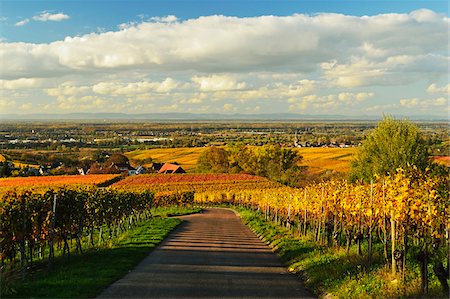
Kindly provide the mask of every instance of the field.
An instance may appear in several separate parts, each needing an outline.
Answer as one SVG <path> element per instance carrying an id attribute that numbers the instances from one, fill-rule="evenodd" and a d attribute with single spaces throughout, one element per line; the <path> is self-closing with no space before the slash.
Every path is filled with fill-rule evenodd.
<path id="1" fill-rule="evenodd" d="M 8 189 L 13 188 L 24 188 L 31 187 L 34 189 L 38 189 L 42 187 L 56 187 L 66 185 L 76 185 L 95 186 L 103 184 L 115 179 L 118 178 L 118 174 L 100 174 L 96 175 L 88 175 L 84 176 L 80 175 L 54 176 L 24 177 L 2 178 L 0 180 L 0 190 Z"/>
<path id="2" fill-rule="evenodd" d="M 139 164 L 143 162 L 145 167 L 151 165 L 151 162 L 147 162 L 149 158 L 150 158 L 157 162 L 175 162 L 179 164 L 182 168 L 188 172 L 194 172 L 198 158 L 205 148 L 202 147 L 198 148 L 164 148 L 158 149 L 138 150 L 126 153 L 125 155 L 129 158 L 132 164 Z"/>
<path id="3" fill-rule="evenodd" d="M 30 167 L 31 168 L 39 169 L 39 165 L 35 164 L 24 163 L 20 161 L 16 160 L 12 161 L 12 163 L 13 163 L 15 167 L 22 168 Z"/>
<path id="4" fill-rule="evenodd" d="M 347 173 L 350 169 L 350 163 L 352 156 L 356 150 L 355 148 L 301 148 L 297 150 L 303 157 L 301 165 L 310 167 L 310 171 L 313 173 L 319 173 L 330 170 Z M 198 158 L 205 148 L 201 147 L 202 148 L 168 148 L 141 150 L 132 151 L 125 154 L 131 161 L 135 165 L 143 163 L 146 165 L 151 165 L 151 162 L 145 163 L 150 158 L 157 162 L 176 162 L 184 169 L 188 172 L 194 172 Z"/>
<path id="5" fill-rule="evenodd" d="M 297 150 L 303 157 L 300 165 L 308 166 L 310 173 L 320 173 L 325 171 L 330 170 L 338 172 L 347 173 L 350 171 L 352 158 L 356 151 L 356 148 L 301 148 Z"/>

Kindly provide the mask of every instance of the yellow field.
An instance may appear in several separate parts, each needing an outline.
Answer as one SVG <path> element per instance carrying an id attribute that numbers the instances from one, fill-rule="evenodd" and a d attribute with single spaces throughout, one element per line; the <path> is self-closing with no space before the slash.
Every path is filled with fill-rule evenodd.
<path id="1" fill-rule="evenodd" d="M 22 168 L 28 167 L 32 168 L 39 169 L 39 165 L 33 164 L 29 164 L 20 162 L 20 161 L 15 160 L 11 162 L 13 163 L 15 167 Z"/>
<path id="2" fill-rule="evenodd" d="M 6 160 L 4 156 L 0 154 L 0 162 L 4 162 Z"/>
<path id="3" fill-rule="evenodd" d="M 304 166 L 308 166 L 308 170 L 313 173 L 319 173 L 323 172 L 327 170 L 331 170 L 344 173 L 349 173 L 351 166 L 351 161 L 353 156 L 356 152 L 356 148 L 299 148 L 298 151 L 303 158 L 300 165 Z"/>
<path id="4" fill-rule="evenodd" d="M 302 161 L 300 165 L 309 167 L 309 171 L 313 173 L 319 173 L 330 170 L 347 173 L 350 169 L 350 162 L 356 150 L 355 148 L 299 148 L 298 151 L 303 157 Z M 168 148 L 141 150 L 132 151 L 125 154 L 131 161 L 134 165 L 141 165 L 143 160 L 151 158 L 157 162 L 176 162 L 181 165 L 182 168 L 189 172 L 194 172 L 199 155 L 207 148 L 201 148 Z M 145 163 L 144 166 L 148 166 L 152 163 Z"/>
<path id="5" fill-rule="evenodd" d="M 206 148 L 200 147 L 202 148 L 164 148 L 158 149 L 138 150 L 126 153 L 125 154 L 130 160 L 132 164 L 136 165 L 141 163 L 141 161 L 151 158 L 156 162 L 163 163 L 171 162 L 175 162 L 179 164 L 183 169 L 189 172 L 193 172 L 195 170 L 197 161 L 199 156 Z M 145 163 L 144 166 L 148 166 L 152 163 Z"/>

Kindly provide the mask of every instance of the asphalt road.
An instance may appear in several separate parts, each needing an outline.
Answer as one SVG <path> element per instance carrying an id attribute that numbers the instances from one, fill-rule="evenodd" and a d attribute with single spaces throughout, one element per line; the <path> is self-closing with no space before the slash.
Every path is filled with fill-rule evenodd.
<path id="1" fill-rule="evenodd" d="M 223 209 L 206 209 L 203 213 L 179 217 L 186 221 L 178 228 L 157 248 L 134 269 L 124 277 L 110 286 L 101 294 L 98 298 L 309 298 L 313 295 L 306 291 L 297 277 L 287 272 L 271 249 L 249 230 L 231 210 Z"/>

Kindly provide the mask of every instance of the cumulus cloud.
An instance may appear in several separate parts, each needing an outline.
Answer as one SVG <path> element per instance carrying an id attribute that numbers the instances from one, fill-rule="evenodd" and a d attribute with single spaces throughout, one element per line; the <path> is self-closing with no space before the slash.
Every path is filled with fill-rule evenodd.
<path id="1" fill-rule="evenodd" d="M 313 93 L 315 90 L 315 81 L 311 80 L 301 80 L 293 84 L 291 84 L 288 86 L 286 94 L 291 97 L 300 96 Z"/>
<path id="2" fill-rule="evenodd" d="M 345 92 L 337 94 L 322 95 L 313 94 L 305 96 L 298 98 L 288 98 L 289 110 L 292 111 L 312 109 L 323 112 L 325 111 L 329 111 L 333 109 L 339 109 L 351 107 L 356 105 L 374 96 L 374 93 L 368 93 L 364 92 L 356 93 Z"/>
<path id="3" fill-rule="evenodd" d="M 400 101 L 400 105 L 406 107 L 414 107 L 418 106 L 419 102 L 419 99 L 417 98 L 413 98 L 409 99 L 401 99 Z"/>
<path id="4" fill-rule="evenodd" d="M 171 78 L 166 78 L 163 82 L 158 82 L 144 81 L 127 83 L 119 82 L 103 82 L 96 84 L 92 86 L 92 90 L 96 93 L 101 94 L 116 95 L 120 95 L 131 96 L 145 93 L 154 92 L 165 93 L 169 92 L 178 87 L 178 82 Z"/>
<path id="5" fill-rule="evenodd" d="M 9 102 L 16 100 L 15 110 L 41 94 L 41 104 L 34 104 L 31 109 L 42 108 L 47 104 L 63 111 L 87 109 L 130 112 L 169 111 L 216 112 L 246 111 L 279 112 L 289 109 L 294 112 L 321 113 L 356 113 L 386 109 L 428 109 L 442 113 L 441 107 L 447 105 L 449 86 L 442 83 L 448 73 L 448 17 L 428 10 L 420 10 L 405 14 L 386 14 L 360 17 L 337 14 L 296 15 L 286 16 L 230 17 L 217 15 L 181 20 L 174 16 L 156 17 L 141 16 L 141 21 L 122 24 L 115 31 L 97 32 L 42 44 L 0 41 L 0 61 L 6 61 L 0 73 L 0 88 Z M 62 13 L 43 12 L 20 22 L 60 21 L 70 17 Z M 431 83 L 426 90 L 415 92 L 426 79 Z"/>
<path id="6" fill-rule="evenodd" d="M 450 92 L 450 84 L 448 84 L 445 86 L 439 87 L 434 83 L 428 86 L 427 91 L 429 93 L 438 93 L 447 94 L 447 96 Z"/>
<path id="7" fill-rule="evenodd" d="M 237 90 L 241 90 L 246 88 L 246 82 L 237 82 L 236 79 L 229 75 L 218 75 L 214 74 L 209 76 L 196 76 L 192 78 L 192 81 L 198 85 L 200 90 L 205 92 L 212 91 L 218 91 Z"/>
<path id="8" fill-rule="evenodd" d="M 16 79 L 22 77 L 59 76 L 63 73 L 116 71 L 133 68 L 154 71 L 190 71 L 207 74 L 257 72 L 268 71 L 298 73 L 324 72 L 327 78 L 338 86 L 349 87 L 367 85 L 373 82 L 380 84 L 390 84 L 393 78 L 400 78 L 399 73 L 409 69 L 408 77 L 421 73 L 445 74 L 448 58 L 445 53 L 448 47 L 447 36 L 449 18 L 427 10 L 421 10 L 406 14 L 390 14 L 360 17 L 335 14 L 276 16 L 264 16 L 244 18 L 220 16 L 209 16 L 181 21 L 171 16 L 122 27 L 119 31 L 88 34 L 46 44 L 16 43 L 3 43 L 0 47 L 0 60 L 9 61 L 1 75 L 10 79 Z M 69 17 L 61 13 L 55 14 L 43 12 L 35 20 L 61 20 Z"/>
<path id="9" fill-rule="evenodd" d="M 226 112 L 231 112 L 236 110 L 236 109 L 233 105 L 233 104 L 228 103 L 223 105 L 223 110 Z"/>
<path id="10" fill-rule="evenodd" d="M 10 110 L 15 108 L 16 106 L 16 101 L 14 100 L 0 98 L 0 113 L 4 113 L 10 111 Z"/>
<path id="11" fill-rule="evenodd" d="M 178 18 L 176 16 L 172 15 L 167 15 L 169 16 L 161 17 L 154 17 L 150 18 L 151 21 L 165 23 L 169 23 L 178 21 Z"/>
<path id="12" fill-rule="evenodd" d="M 65 20 L 70 19 L 70 16 L 66 14 L 62 13 L 53 13 L 45 11 L 44 11 L 39 14 L 40 15 L 32 16 L 34 17 L 24 19 L 15 23 L 15 26 L 23 26 L 27 24 L 31 21 L 47 22 L 50 21 L 57 22 Z"/>
<path id="13" fill-rule="evenodd" d="M 41 79 L 33 78 L 19 78 L 21 79 L 11 80 L 0 80 L 0 88 L 3 89 L 9 90 L 24 89 L 34 88 L 39 87 L 42 81 Z"/>
<path id="14" fill-rule="evenodd" d="M 67 14 L 61 13 L 52 13 L 45 11 L 40 14 L 36 16 L 35 15 L 32 19 L 36 21 L 46 22 L 49 21 L 56 21 L 56 22 L 69 19 L 70 18 Z"/>
<path id="15" fill-rule="evenodd" d="M 443 97 L 438 97 L 440 98 L 432 99 L 420 99 L 416 98 L 402 99 L 400 101 L 400 106 L 404 107 L 405 108 L 411 108 L 428 109 L 431 107 L 448 107 L 448 99 Z"/>

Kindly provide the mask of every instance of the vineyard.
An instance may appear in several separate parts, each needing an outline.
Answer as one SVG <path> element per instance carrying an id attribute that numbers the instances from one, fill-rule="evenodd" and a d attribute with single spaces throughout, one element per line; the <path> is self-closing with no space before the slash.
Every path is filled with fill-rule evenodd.
<path id="1" fill-rule="evenodd" d="M 54 177 L 52 181 L 49 177 L 0 180 L 0 186 L 22 186 L 19 191 L 5 191 L 1 203 L 1 257 L 2 265 L 20 264 L 22 268 L 33 262 L 33 258 L 44 259 L 47 251 L 47 258 L 51 263 L 54 246 L 61 247 L 67 256 L 70 252 L 70 239 L 75 241 L 75 251 L 81 252 L 82 241 L 92 247 L 149 216 L 150 207 L 198 204 L 229 204 L 246 207 L 260 212 L 266 219 L 286 228 L 295 234 L 312 238 L 318 243 L 331 248 L 356 246 L 358 255 L 365 255 L 369 266 L 375 256 L 381 256 L 394 275 L 400 274 L 404 276 L 408 268 L 408 262 L 414 260 L 421 265 L 422 291 L 426 294 L 430 275 L 428 264 L 433 264 L 434 274 L 441 282 L 444 289 L 448 288 L 445 269 L 448 265 L 446 253 L 449 247 L 449 206 L 447 182 L 445 178 L 438 179 L 428 174 L 423 175 L 413 170 L 408 172 L 400 169 L 395 175 L 380 177 L 370 184 L 351 184 L 346 181 L 331 181 L 311 185 L 302 189 L 287 187 L 263 178 L 244 174 L 211 174 L 147 175 L 133 176 L 117 182 L 105 189 L 99 189 L 91 186 L 116 178 L 114 176 Z M 44 192 L 27 191 L 23 186 L 37 186 L 55 186 Z M 69 181 L 76 185 L 70 189 L 59 186 L 63 183 L 67 186 Z M 92 187 L 75 187 L 82 183 Z"/>
<path id="2" fill-rule="evenodd" d="M 381 177 L 371 184 L 351 184 L 345 181 L 333 181 L 312 185 L 302 189 L 295 189 L 281 186 L 272 189 L 254 190 L 236 190 L 232 192 L 212 191 L 195 194 L 194 200 L 198 203 L 221 203 L 225 202 L 257 210 L 264 214 L 265 218 L 285 227 L 299 235 L 312 237 L 315 241 L 328 247 L 344 247 L 348 250 L 351 244 L 356 244 L 358 255 L 363 255 L 362 244 L 367 244 L 367 263 L 370 264 L 375 254 L 383 256 L 386 266 L 390 267 L 393 274 L 400 273 L 404 277 L 408 267 L 407 262 L 412 258 L 421 264 L 422 286 L 422 293 L 428 292 L 429 269 L 427 264 L 433 263 L 434 273 L 442 285 L 444 292 L 448 294 L 448 271 L 443 264 L 449 264 L 449 244 L 450 224 L 448 216 L 450 212 L 449 197 L 446 178 L 437 179 L 427 175 L 420 175 L 416 173 L 408 173 L 400 169 L 394 176 Z M 375 244 L 381 244 L 381 252 L 374 252 Z"/>
<path id="3" fill-rule="evenodd" d="M 380 178 L 370 184 L 351 184 L 346 181 L 331 181 L 312 185 L 302 189 L 286 187 L 259 177 L 244 175 L 199 175 L 165 176 L 151 175 L 129 178 L 114 184 L 113 188 L 139 191 L 150 190 L 166 197 L 169 201 L 156 201 L 162 204 L 187 203 L 179 197 L 175 201 L 175 194 L 193 194 L 194 202 L 200 204 L 229 204 L 243 206 L 259 211 L 264 214 L 265 218 L 285 227 L 299 235 L 312 237 L 318 243 L 328 247 L 344 247 L 348 251 L 351 245 L 355 244 L 358 255 L 366 255 L 368 265 L 377 256 L 381 256 L 394 275 L 399 273 L 404 277 L 411 258 L 421 265 L 422 291 L 427 293 L 429 272 L 428 264 L 433 264 L 434 273 L 442 284 L 443 288 L 447 289 L 445 262 L 449 244 L 449 207 L 447 183 L 444 177 L 439 179 L 428 174 L 423 175 L 414 170 L 406 171 L 399 169 L 395 175 Z M 363 243 L 366 250 L 363 254 Z"/>
<path id="4" fill-rule="evenodd" d="M 88 175 L 84 176 L 80 175 L 51 176 L 40 176 L 24 177 L 4 178 L 0 178 L 0 191 L 5 189 L 20 188 L 33 188 L 33 190 L 43 188 L 54 187 L 58 187 L 66 185 L 94 186 L 105 184 L 112 182 L 118 179 L 120 175 L 114 174 L 98 174 L 94 175 Z"/>
<path id="5" fill-rule="evenodd" d="M 0 179 L 0 188 L 28 187 L 39 187 L 37 186 L 55 187 L 65 185 L 79 185 L 96 186 L 110 181 L 115 179 L 120 175 L 114 174 L 92 174 L 90 175 L 72 175 L 50 176 L 40 176 L 9 178 L 4 178 Z"/>
<path id="6" fill-rule="evenodd" d="M 87 248 L 92 248 L 101 244 L 107 240 L 134 226 L 150 216 L 149 212 L 153 201 L 153 194 L 147 192 L 141 193 L 120 192 L 92 187 L 76 188 L 67 189 L 63 187 L 55 189 L 49 189 L 43 193 L 27 191 L 9 191 L 3 196 L 0 207 L 0 254 L 2 269 L 7 265 L 9 271 L 13 271 L 19 263 L 21 271 L 33 265 L 33 261 L 47 258 L 50 266 L 53 262 L 55 254 L 55 246 L 63 250 L 62 256 L 70 256 L 72 241 L 75 241 L 75 251 L 82 254 L 82 242 L 86 242 Z M 95 241 L 93 235 L 98 236 Z"/>

